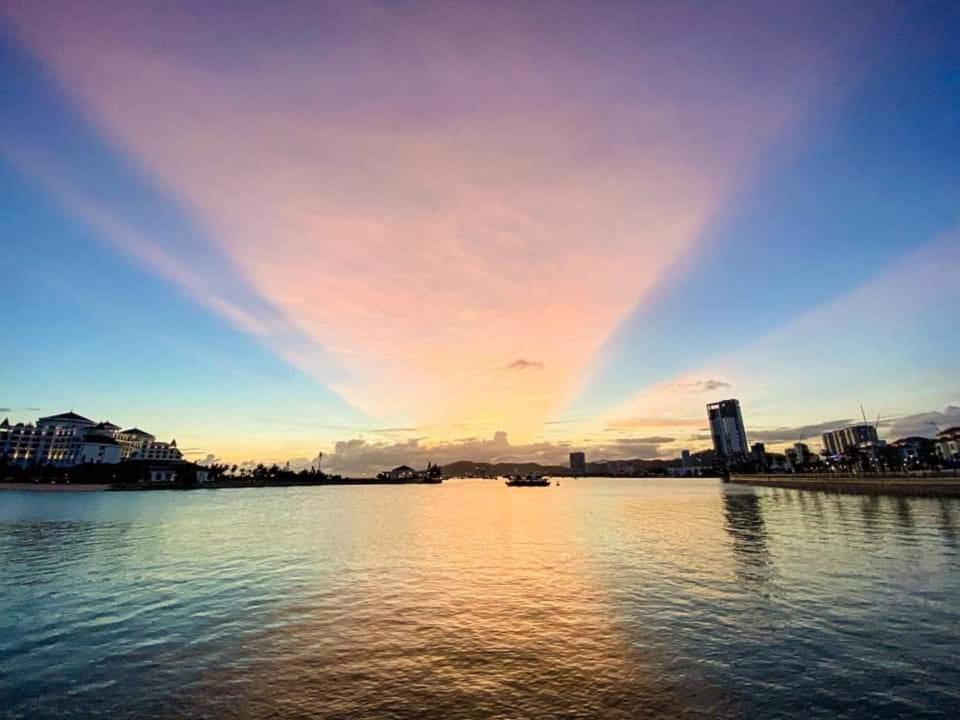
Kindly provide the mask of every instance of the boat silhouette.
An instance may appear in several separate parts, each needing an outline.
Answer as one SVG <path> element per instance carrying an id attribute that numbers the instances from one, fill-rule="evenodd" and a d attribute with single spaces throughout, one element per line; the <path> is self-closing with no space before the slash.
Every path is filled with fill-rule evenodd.
<path id="1" fill-rule="evenodd" d="M 551 482 L 549 478 L 537 473 L 530 473 L 525 475 L 520 474 L 516 474 L 508 476 L 505 485 L 512 487 L 543 487 L 550 486 Z"/>

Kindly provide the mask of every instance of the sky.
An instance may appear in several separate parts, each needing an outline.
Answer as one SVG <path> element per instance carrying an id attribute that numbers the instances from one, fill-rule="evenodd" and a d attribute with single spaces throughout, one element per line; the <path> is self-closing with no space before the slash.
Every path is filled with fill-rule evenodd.
<path id="1" fill-rule="evenodd" d="M 749 437 L 778 447 L 866 415 L 887 435 L 935 432 L 933 423 L 960 424 L 960 12 L 957 3 L 293 2 L 175 3 L 9 0 L 0 4 L 0 229 L 8 371 L 0 381 L 0 414 L 21 422 L 68 409 L 177 440 L 192 459 L 309 464 L 323 451 L 325 468 L 365 474 L 397 464 L 459 459 L 563 461 L 571 449 L 586 449 L 589 458 L 668 457 L 708 446 L 704 405 L 730 396 L 740 399 Z"/>

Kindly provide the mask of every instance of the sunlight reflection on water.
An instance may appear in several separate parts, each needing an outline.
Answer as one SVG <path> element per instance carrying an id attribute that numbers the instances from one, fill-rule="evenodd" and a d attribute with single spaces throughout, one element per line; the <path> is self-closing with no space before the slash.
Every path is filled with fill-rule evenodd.
<path id="1" fill-rule="evenodd" d="M 523 717 L 912 716 L 949 716 L 960 702 L 956 649 L 960 644 L 959 501 L 832 495 L 785 490 L 726 488 L 716 481 L 583 479 L 552 488 L 511 489 L 491 481 L 449 481 L 440 486 L 350 487 L 99 494 L 0 493 L 0 601 L 0 717 L 85 716 L 100 712 L 123 716 Z"/>

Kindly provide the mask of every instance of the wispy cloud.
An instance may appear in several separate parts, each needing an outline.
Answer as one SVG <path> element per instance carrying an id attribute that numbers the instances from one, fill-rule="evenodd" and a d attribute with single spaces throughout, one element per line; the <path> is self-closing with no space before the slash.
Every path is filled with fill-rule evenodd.
<path id="1" fill-rule="evenodd" d="M 663 436 L 648 436 L 644 437 L 616 438 L 613 442 L 619 445 L 661 445 L 675 442 L 675 438 Z"/>
<path id="2" fill-rule="evenodd" d="M 729 383 L 721 380 L 713 379 L 707 379 L 681 383 L 677 386 L 680 390 L 688 392 L 699 393 L 708 392 L 720 389 L 730 388 L 733 386 Z"/>
<path id="3" fill-rule="evenodd" d="M 209 6 L 187 12 L 172 5 L 157 13 L 119 2 L 109 13 L 85 4 L 71 9 L 70 23 L 54 22 L 56 7 L 24 1 L 10 5 L 6 19 L 99 128 L 182 207 L 188 207 L 229 261 L 230 274 L 248 280 L 275 314 L 244 304 L 192 271 L 189 255 L 130 223 L 123 207 L 67 203 L 118 248 L 246 331 L 374 417 L 405 417 L 413 424 L 452 427 L 464 416 L 534 428 L 561 410 L 618 324 L 694 244 L 742 179 L 743 171 L 796 118 L 799 93 L 755 93 L 757 75 L 781 88 L 805 87 L 813 62 L 752 63 L 751 77 L 742 77 L 743 57 L 724 59 L 725 93 L 706 102 L 697 79 L 718 69 L 696 60 L 678 69 L 675 53 L 659 50 L 663 33 L 686 37 L 687 23 L 640 22 L 650 10 L 573 8 L 548 19 L 528 8 L 491 13 L 467 2 L 370 13 L 353 4 L 255 20 Z M 604 45 L 644 48 L 627 65 L 593 49 Z M 294 26 L 317 27 L 316 43 L 291 43 Z M 255 27 L 257 52 L 253 62 L 243 33 Z M 211 36 L 195 29 L 224 24 L 236 30 Z M 598 91 L 619 99 L 596 113 Z M 501 373 L 504 346 L 520 358 Z M 556 41 L 591 36 L 590 47 Z M 396 57 L 418 57 L 417 63 L 396 63 Z M 60 193 L 78 198 L 76 186 Z"/>
<path id="4" fill-rule="evenodd" d="M 505 369 L 512 370 L 518 370 L 520 371 L 533 369 L 540 370 L 544 369 L 544 363 L 541 361 L 530 361 L 523 358 L 519 358 L 505 366 Z"/>
<path id="5" fill-rule="evenodd" d="M 671 428 L 696 427 L 705 423 L 702 417 L 682 417 L 636 416 L 634 417 L 624 417 L 613 420 L 607 424 L 606 431 L 614 432 L 626 430 L 633 430 L 645 428 Z"/>
<path id="6" fill-rule="evenodd" d="M 814 438 L 818 438 L 825 432 L 841 428 L 854 422 L 854 419 L 846 418 L 826 421 L 819 423 L 794 427 L 781 427 L 773 429 L 755 429 L 748 426 L 747 431 L 748 438 L 752 441 L 759 441 L 774 444 L 797 442 Z"/>
<path id="7" fill-rule="evenodd" d="M 934 411 L 905 415 L 881 420 L 880 424 L 886 437 L 896 439 L 911 436 L 933 437 L 937 432 L 960 424 L 960 407 L 951 405 L 940 411 Z"/>
<path id="8" fill-rule="evenodd" d="M 942 411 L 932 411 L 882 419 L 880 425 L 882 435 L 890 440 L 911 436 L 931 437 L 935 435 L 938 427 L 942 429 L 954 425 L 960 424 L 960 407 L 948 406 Z M 771 429 L 763 429 L 747 428 L 748 437 L 753 440 L 774 444 L 789 443 L 812 439 L 818 440 L 824 432 L 839 429 L 852 424 L 862 422 L 862 418 L 843 418 L 819 423 L 794 427 L 783 427 Z M 701 437 L 709 439 L 709 435 Z"/>
<path id="9" fill-rule="evenodd" d="M 185 292 L 198 304 L 224 318 L 235 327 L 256 337 L 265 345 L 285 350 L 288 360 L 300 367 L 306 366 L 330 380 L 342 380 L 344 370 L 320 344 L 305 336 L 282 311 L 247 288 L 237 277 L 231 260 L 222 256 L 198 265 L 199 247 L 175 248 L 165 246 L 152 229 L 143 227 L 112 206 L 109 200 L 92 194 L 77 177 L 82 175 L 82 169 L 67 167 L 46 148 L 13 143 L 9 138 L 0 138 L 0 156 L 5 157 L 21 171 L 43 184 L 68 211 L 95 231 L 93 236 L 123 256 L 145 267 Z"/>

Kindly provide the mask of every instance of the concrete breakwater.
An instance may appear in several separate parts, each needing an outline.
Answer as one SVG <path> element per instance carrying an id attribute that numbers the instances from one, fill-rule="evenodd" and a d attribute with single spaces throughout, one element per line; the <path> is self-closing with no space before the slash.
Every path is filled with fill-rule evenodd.
<path id="1" fill-rule="evenodd" d="M 863 474 L 834 473 L 825 474 L 737 474 L 731 475 L 729 482 L 733 484 L 856 494 L 883 494 L 907 496 L 960 496 L 960 471 L 939 471 L 935 472 Z"/>

